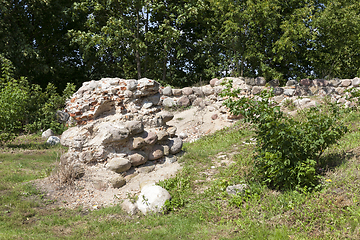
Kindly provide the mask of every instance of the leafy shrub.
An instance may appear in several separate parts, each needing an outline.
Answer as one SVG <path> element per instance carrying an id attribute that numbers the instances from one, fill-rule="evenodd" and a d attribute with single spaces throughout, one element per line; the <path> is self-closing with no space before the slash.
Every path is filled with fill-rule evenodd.
<path id="1" fill-rule="evenodd" d="M 22 79 L 19 81 L 14 80 L 1 84 L 0 97 L 0 142 L 10 140 L 17 133 L 21 130 L 24 122 L 26 118 L 26 114 L 28 110 L 27 106 L 29 99 L 29 93 L 25 87 L 23 87 L 24 79 Z"/>
<path id="2" fill-rule="evenodd" d="M 234 115 L 243 115 L 246 122 L 250 122 L 254 125 L 257 141 L 255 164 L 256 175 L 265 183 L 270 187 L 283 190 L 299 188 L 314 189 L 318 184 L 319 177 L 316 171 L 320 165 L 320 158 L 323 153 L 330 145 L 334 144 L 347 132 L 347 128 L 339 121 L 340 109 L 338 105 L 328 102 L 323 108 L 315 107 L 301 111 L 301 120 L 296 120 L 282 112 L 279 107 L 269 99 L 273 96 L 271 91 L 265 91 L 261 93 L 259 97 L 249 98 L 239 96 L 239 90 L 235 90 L 231 89 L 231 80 L 225 85 L 227 86 L 222 95 L 228 97 L 224 103 Z"/>
<path id="3" fill-rule="evenodd" d="M 65 126 L 56 120 L 56 111 L 64 107 L 66 99 L 70 97 L 75 90 L 75 84 L 68 84 L 62 95 L 56 92 L 56 87 L 52 84 L 50 82 L 44 92 L 39 85 L 31 84 L 24 78 L 17 80 L 13 78 L 13 67 L 10 61 L 0 55 L 1 70 L 0 81 L 0 143 L 8 141 L 18 134 L 25 131 L 35 132 L 41 129 L 51 128 L 55 132 L 60 133 L 63 131 Z"/>

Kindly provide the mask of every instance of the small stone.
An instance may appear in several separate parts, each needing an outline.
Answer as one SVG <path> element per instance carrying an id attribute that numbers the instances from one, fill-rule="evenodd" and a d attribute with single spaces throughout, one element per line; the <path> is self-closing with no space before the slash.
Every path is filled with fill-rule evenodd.
<path id="1" fill-rule="evenodd" d="M 56 113 L 56 117 L 59 122 L 67 122 L 70 116 L 68 112 L 67 114 L 67 112 L 58 110 Z"/>
<path id="2" fill-rule="evenodd" d="M 187 138 L 188 136 L 186 133 L 182 132 L 179 134 L 179 136 L 182 140 L 183 139 Z"/>
<path id="3" fill-rule="evenodd" d="M 194 93 L 197 97 L 204 97 L 204 93 L 202 92 L 201 88 L 197 87 L 193 87 L 192 89 Z"/>
<path id="4" fill-rule="evenodd" d="M 278 87 L 280 84 L 278 79 L 275 79 L 268 82 L 268 84 L 272 87 Z"/>
<path id="5" fill-rule="evenodd" d="M 175 96 L 181 96 L 182 94 L 182 90 L 180 89 L 172 89 L 172 94 Z"/>
<path id="6" fill-rule="evenodd" d="M 153 106 L 153 103 L 151 102 L 145 101 L 143 104 L 142 108 L 145 109 L 147 109 Z"/>
<path id="7" fill-rule="evenodd" d="M 164 87 L 166 88 L 162 89 L 162 94 L 166 96 L 171 96 L 172 94 L 172 88 L 168 86 L 169 87 Z"/>
<path id="8" fill-rule="evenodd" d="M 255 86 L 252 88 L 252 94 L 256 95 L 260 93 L 261 93 L 261 92 L 263 89 L 263 87 Z"/>
<path id="9" fill-rule="evenodd" d="M 295 92 L 295 89 L 284 89 L 284 93 L 283 94 L 287 96 L 293 96 Z"/>
<path id="10" fill-rule="evenodd" d="M 230 195 L 236 195 L 238 193 L 243 193 L 244 191 L 247 187 L 247 185 L 245 184 L 239 184 L 237 185 L 229 186 L 226 188 L 226 192 Z"/>
<path id="11" fill-rule="evenodd" d="M 110 181 L 112 187 L 115 188 L 119 188 L 125 185 L 126 184 L 126 180 L 121 176 L 117 176 L 117 177 L 112 178 Z"/>
<path id="12" fill-rule="evenodd" d="M 202 98 L 196 98 L 193 102 L 193 104 L 191 105 L 195 106 L 204 107 L 205 106 L 204 101 Z"/>
<path id="13" fill-rule="evenodd" d="M 218 114 L 213 114 L 211 117 L 212 120 L 216 120 L 218 118 Z"/>
<path id="14" fill-rule="evenodd" d="M 337 79 L 333 79 L 329 81 L 329 84 L 334 87 L 338 87 L 341 83 L 341 81 Z"/>
<path id="15" fill-rule="evenodd" d="M 129 159 L 131 163 L 132 166 L 138 166 L 147 162 L 147 157 L 145 153 L 141 151 L 138 152 L 131 155 L 129 155 Z"/>
<path id="16" fill-rule="evenodd" d="M 187 95 L 187 96 L 192 94 L 193 93 L 193 89 L 189 87 L 186 87 L 182 89 L 182 93 L 183 95 Z"/>
<path id="17" fill-rule="evenodd" d="M 101 180 L 94 180 L 93 183 L 93 187 L 97 190 L 103 191 L 103 190 L 107 189 L 108 186 L 107 183 Z"/>
<path id="18" fill-rule="evenodd" d="M 300 81 L 300 85 L 305 86 L 310 86 L 312 83 L 313 82 L 309 79 L 301 79 Z"/>
<path id="19" fill-rule="evenodd" d="M 73 167 L 74 178 L 77 179 L 82 178 L 85 174 L 85 168 L 80 164 L 74 164 Z"/>
<path id="20" fill-rule="evenodd" d="M 347 87 L 351 85 L 352 83 L 353 82 L 349 79 L 343 79 L 345 80 L 341 80 L 341 85 L 339 86 L 343 87 Z"/>
<path id="21" fill-rule="evenodd" d="M 126 212 L 131 215 L 135 215 L 136 214 L 138 210 L 135 204 L 133 204 L 130 200 L 126 199 L 121 203 L 121 208 Z"/>
<path id="22" fill-rule="evenodd" d="M 178 106 L 186 107 L 190 105 L 190 101 L 188 97 L 186 96 L 182 96 L 177 102 Z"/>
<path id="23" fill-rule="evenodd" d="M 47 142 L 45 143 L 52 145 L 60 144 L 60 138 L 56 136 L 50 136 L 47 140 Z"/>
<path id="24" fill-rule="evenodd" d="M 170 150 L 169 146 L 165 145 L 163 145 L 164 156 L 166 156 L 170 154 Z"/>
<path id="25" fill-rule="evenodd" d="M 201 88 L 201 89 L 205 96 L 208 96 L 213 94 L 214 92 L 214 90 L 211 86 L 207 85 L 202 87 Z"/>
<path id="26" fill-rule="evenodd" d="M 42 133 L 42 138 L 48 139 L 50 137 L 55 135 L 53 131 L 50 129 L 48 129 Z"/>
<path id="27" fill-rule="evenodd" d="M 164 154 L 163 147 L 160 145 L 154 145 L 154 146 L 150 152 L 149 155 L 148 159 L 151 160 L 155 160 L 160 158 L 164 156 Z"/>
<path id="28" fill-rule="evenodd" d="M 213 79 L 211 79 L 210 82 L 210 86 L 213 87 L 214 87 L 219 80 L 220 79 L 215 78 Z"/>
<path id="29" fill-rule="evenodd" d="M 158 141 L 166 140 L 168 137 L 169 136 L 168 132 L 167 132 L 163 130 L 162 130 L 157 133 L 158 139 Z"/>
<path id="30" fill-rule="evenodd" d="M 107 169 L 108 169 L 117 173 L 125 172 L 131 168 L 131 163 L 128 159 L 117 157 L 118 158 L 113 158 L 109 160 L 108 161 L 107 166 L 106 164 Z"/>
<path id="31" fill-rule="evenodd" d="M 353 79 L 352 82 L 352 86 L 355 87 L 359 87 L 360 83 L 360 78 L 357 78 L 357 77 Z"/>
<path id="32" fill-rule="evenodd" d="M 170 137 L 174 137 L 176 133 L 177 129 L 175 126 L 171 126 L 173 127 L 170 127 L 166 130 Z"/>
<path id="33" fill-rule="evenodd" d="M 151 131 L 147 133 L 147 137 L 143 140 L 148 144 L 151 145 L 155 144 L 158 139 L 158 137 L 156 133 L 155 132 L 151 132 Z"/>
<path id="34" fill-rule="evenodd" d="M 288 80 L 286 84 L 286 86 L 294 86 L 298 85 L 298 82 L 295 80 Z"/>
<path id="35" fill-rule="evenodd" d="M 141 133 L 144 131 L 144 127 L 141 121 L 130 121 L 126 122 L 126 127 L 130 132 L 131 135 L 133 135 Z"/>
<path id="36" fill-rule="evenodd" d="M 323 87 L 327 87 L 325 86 L 329 85 L 329 82 L 323 79 L 315 79 L 312 81 L 314 86 Z"/>
<path id="37" fill-rule="evenodd" d="M 265 86 L 266 85 L 266 81 L 264 77 L 256 77 L 255 80 L 255 85 L 258 86 Z"/>
<path id="38" fill-rule="evenodd" d="M 167 98 L 163 100 L 162 104 L 164 107 L 168 107 L 170 108 L 176 106 L 176 104 L 174 100 L 175 99 L 169 98 Z"/>
<path id="39" fill-rule="evenodd" d="M 284 89 L 280 87 L 275 87 L 273 90 L 274 95 L 277 96 L 278 96 L 284 93 Z"/>
<path id="40" fill-rule="evenodd" d="M 146 174 L 151 172 L 155 170 L 155 165 L 152 165 L 148 166 L 143 166 L 138 168 L 137 171 L 139 173 L 144 173 Z"/>
<path id="41" fill-rule="evenodd" d="M 255 84 L 255 79 L 253 78 L 245 78 L 245 84 L 252 86 L 256 85 Z"/>
<path id="42" fill-rule="evenodd" d="M 173 163 L 177 161 L 177 156 L 173 155 L 168 155 L 170 156 L 166 156 L 165 159 L 165 163 Z"/>
<path id="43" fill-rule="evenodd" d="M 173 138 L 175 139 L 171 139 L 170 142 L 169 146 L 170 148 L 170 152 L 171 154 L 175 154 L 181 151 L 182 146 L 183 144 L 183 140 L 182 142 L 181 138 Z"/>
<path id="44" fill-rule="evenodd" d="M 157 116 L 161 117 L 163 122 L 164 123 L 165 123 L 172 120 L 174 116 L 173 113 L 172 113 L 168 111 L 162 111 L 158 113 Z"/>
<path id="45" fill-rule="evenodd" d="M 146 145 L 146 144 L 145 140 L 141 137 L 137 137 L 133 138 L 133 140 L 131 144 L 131 147 L 129 148 L 134 149 L 138 149 Z"/>

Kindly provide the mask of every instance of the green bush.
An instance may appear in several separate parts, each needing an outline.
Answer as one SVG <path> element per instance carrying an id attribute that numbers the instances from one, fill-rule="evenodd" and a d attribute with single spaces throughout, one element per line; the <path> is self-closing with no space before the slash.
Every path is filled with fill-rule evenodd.
<path id="1" fill-rule="evenodd" d="M 301 118 L 297 120 L 283 113 L 278 106 L 271 101 L 272 91 L 264 91 L 260 95 L 253 98 L 241 97 L 238 90 L 231 89 L 231 81 L 226 84 L 226 88 L 222 94 L 228 97 L 224 103 L 234 115 L 243 115 L 245 121 L 250 122 L 254 125 L 257 141 L 255 164 L 256 176 L 270 187 L 283 190 L 299 188 L 314 189 L 318 184 L 319 177 L 317 170 L 320 166 L 320 158 L 323 153 L 330 145 L 335 144 L 347 131 L 347 127 L 340 123 L 339 116 L 342 110 L 338 105 L 328 102 L 322 107 L 314 107 L 307 110 L 303 110 L 300 114 Z"/>
<path id="2" fill-rule="evenodd" d="M 23 87 L 24 79 L 22 79 L 19 81 L 14 80 L 1 84 L 0 97 L 0 142 L 10 140 L 17 133 L 21 130 L 26 119 L 27 111 L 27 105 L 29 101 L 29 93 L 26 88 Z"/>
<path id="3" fill-rule="evenodd" d="M 66 99 L 70 97 L 75 90 L 75 85 L 68 83 L 62 95 L 57 92 L 56 87 L 52 84 L 50 82 L 44 92 L 39 85 L 31 84 L 24 78 L 17 80 L 13 78 L 13 67 L 10 61 L 0 55 L 1 70 L 0 81 L 0 143 L 10 140 L 18 134 L 27 131 L 34 132 L 50 128 L 59 134 L 65 129 L 65 126 L 57 121 L 56 116 L 56 111 L 64 107 Z"/>

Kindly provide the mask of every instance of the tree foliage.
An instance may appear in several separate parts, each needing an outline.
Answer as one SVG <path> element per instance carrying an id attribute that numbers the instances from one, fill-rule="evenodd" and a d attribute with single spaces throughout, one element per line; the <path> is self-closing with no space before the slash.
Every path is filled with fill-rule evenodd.
<path id="1" fill-rule="evenodd" d="M 171 85 L 184 86 L 214 77 L 229 76 L 264 76 L 268 79 L 280 79 L 283 83 L 290 78 L 351 78 L 359 75 L 360 2 L 353 0 L 290 0 L 286 1 L 276 0 L 259 1 L 249 0 L 166 0 L 133 0 L 129 1 L 117 0 L 47 0 L 5 0 L 0 2 L 0 53 L 13 63 L 15 79 L 25 75 L 30 82 L 38 84 L 44 89 L 50 81 L 61 91 L 69 81 L 79 85 L 84 81 L 104 77 L 139 78 L 144 77 L 160 80 Z"/>

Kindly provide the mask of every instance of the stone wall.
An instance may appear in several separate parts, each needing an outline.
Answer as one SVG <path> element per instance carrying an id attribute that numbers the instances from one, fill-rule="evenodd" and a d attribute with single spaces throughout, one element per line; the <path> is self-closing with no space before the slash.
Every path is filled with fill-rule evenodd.
<path id="1" fill-rule="evenodd" d="M 162 87 L 155 81 L 144 78 L 139 80 L 125 80 L 117 78 L 105 78 L 98 81 L 85 82 L 81 88 L 77 91 L 67 103 L 65 110 L 70 116 L 72 123 L 76 125 L 64 132 L 61 138 L 61 143 L 69 147 L 69 151 L 62 157 L 68 161 L 86 163 L 107 161 L 107 168 L 118 173 L 126 171 L 132 166 L 137 166 L 143 164 L 149 160 L 166 159 L 171 159 L 173 155 L 181 151 L 182 139 L 177 136 L 176 127 L 168 126 L 167 122 L 173 118 L 173 114 L 167 110 L 176 106 L 185 107 L 193 105 L 201 107 L 214 103 L 221 103 L 224 99 L 218 95 L 224 87 L 220 84 L 226 79 L 212 79 L 209 85 L 198 87 L 187 87 L 180 89 L 168 87 Z M 263 89 L 272 87 L 275 95 L 275 100 L 279 102 L 288 97 L 318 95 L 322 96 L 329 95 L 340 102 L 346 103 L 344 95 L 346 89 L 354 87 L 358 88 L 360 84 L 360 78 L 338 80 L 334 79 L 329 81 L 318 79 L 313 80 L 305 79 L 298 82 L 294 80 L 289 80 L 285 87 L 279 87 L 279 83 L 275 80 L 267 82 L 261 77 L 255 78 L 226 78 L 233 80 L 233 88 L 241 88 L 241 95 L 250 96 L 260 93 Z"/>

